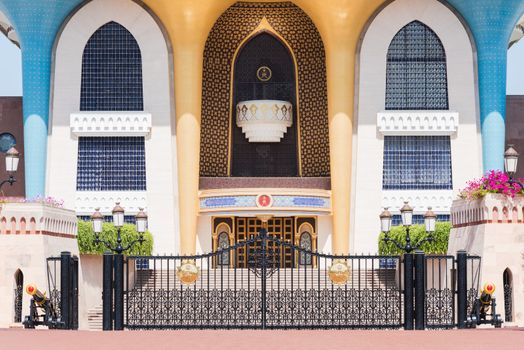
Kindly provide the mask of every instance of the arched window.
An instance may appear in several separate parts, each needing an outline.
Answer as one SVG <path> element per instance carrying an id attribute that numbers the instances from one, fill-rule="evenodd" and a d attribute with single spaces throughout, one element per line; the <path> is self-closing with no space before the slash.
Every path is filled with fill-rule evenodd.
<path id="1" fill-rule="evenodd" d="M 219 233 L 218 237 L 217 248 L 220 249 L 226 249 L 230 247 L 229 237 L 229 233 L 224 231 L 223 231 Z M 224 252 L 218 256 L 218 265 L 221 265 L 228 266 L 230 262 L 230 252 L 229 250 Z"/>
<path id="2" fill-rule="evenodd" d="M 14 323 L 18 323 L 22 322 L 22 313 L 23 291 L 23 279 L 24 279 L 22 271 L 19 268 L 14 275 L 15 282 L 14 297 Z"/>
<path id="3" fill-rule="evenodd" d="M 299 244 L 300 248 L 304 249 L 308 251 L 312 251 L 313 248 L 312 243 L 312 237 L 310 233 L 306 231 L 305 231 L 301 233 L 300 238 Z M 299 264 L 302 265 L 311 265 L 312 263 L 312 255 L 306 252 L 301 251 L 299 257 Z"/>
<path id="4" fill-rule="evenodd" d="M 503 277 L 504 298 L 505 320 L 507 322 L 513 322 L 513 285 L 511 269 L 507 268 L 504 270 Z"/>
<path id="5" fill-rule="evenodd" d="M 386 110 L 448 110 L 448 104 L 446 54 L 443 46 L 437 35 L 426 25 L 418 21 L 413 21 L 402 28 L 394 37 L 389 47 L 387 55 L 386 98 Z"/>
<path id="6" fill-rule="evenodd" d="M 140 49 L 135 39 L 129 31 L 120 24 L 113 22 L 109 22 L 98 29 L 87 42 L 83 54 L 80 111 L 143 111 L 142 61 Z"/>
<path id="7" fill-rule="evenodd" d="M 269 33 L 262 33 L 250 39 L 240 50 L 234 64 L 233 106 L 232 121 L 232 176 L 245 177 L 289 177 L 298 176 L 297 137 L 297 122 L 295 65 L 291 54 L 287 47 L 278 39 Z M 290 102 L 292 106 L 292 125 L 286 129 L 284 136 L 277 142 L 249 142 L 241 127 L 236 125 L 236 107 L 239 102 L 252 100 L 276 100 Z M 272 105 L 271 110 L 275 109 L 275 104 Z"/>

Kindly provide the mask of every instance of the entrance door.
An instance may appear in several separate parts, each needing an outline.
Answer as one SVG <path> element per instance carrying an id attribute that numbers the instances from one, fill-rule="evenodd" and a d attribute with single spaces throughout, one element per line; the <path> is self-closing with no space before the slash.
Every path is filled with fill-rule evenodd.
<path id="1" fill-rule="evenodd" d="M 294 221 L 292 217 L 280 217 L 268 220 L 267 227 L 268 237 L 273 238 L 286 243 L 293 244 L 294 240 Z M 279 244 L 276 241 L 268 240 L 267 245 L 268 262 L 275 267 L 293 267 L 294 260 L 291 247 Z M 237 244 L 256 238 L 263 227 L 262 221 L 256 218 L 246 218 L 239 217 L 235 219 L 236 223 L 235 242 Z M 256 251 L 260 251 L 261 239 L 257 239 L 252 243 L 240 246 L 236 251 L 237 260 L 237 267 L 243 268 L 250 267 L 255 263 L 256 258 L 254 255 Z"/>

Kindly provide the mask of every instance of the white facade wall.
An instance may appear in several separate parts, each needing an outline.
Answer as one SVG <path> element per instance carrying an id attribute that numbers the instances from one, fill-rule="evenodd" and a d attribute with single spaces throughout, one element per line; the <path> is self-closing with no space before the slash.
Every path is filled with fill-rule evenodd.
<path id="1" fill-rule="evenodd" d="M 388 5 L 373 19 L 363 37 L 358 60 L 358 75 L 356 92 L 357 110 L 353 155 L 353 174 L 352 185 L 354 196 L 352 200 L 351 221 L 351 251 L 359 253 L 377 252 L 378 246 L 377 242 L 380 226 L 378 217 L 384 205 L 390 205 L 392 213 L 397 213 L 404 200 L 409 199 L 415 210 L 415 214 L 423 214 L 429 206 L 434 206 L 434 211 L 440 214 L 448 213 L 451 202 L 458 189 L 463 188 L 468 180 L 478 176 L 482 173 L 480 129 L 478 123 L 478 109 L 476 99 L 475 53 L 472 44 L 464 26 L 452 11 L 437 0 L 397 0 Z M 452 168 L 453 174 L 453 191 L 382 191 L 383 152 L 384 142 L 383 125 L 377 125 L 377 116 L 385 110 L 386 70 L 388 48 L 393 38 L 401 28 L 415 20 L 420 21 L 433 30 L 440 39 L 446 52 L 449 102 L 449 111 L 444 113 L 444 119 L 449 120 L 454 114 L 449 112 L 458 113 L 459 125 L 435 128 L 434 133 L 420 128 L 407 128 L 405 135 L 451 135 Z M 425 113 L 430 117 L 436 111 L 402 111 L 407 115 Z M 400 130 L 397 135 L 404 134 Z"/>
<path id="2" fill-rule="evenodd" d="M 107 215 L 113 201 L 120 198 L 122 206 L 128 210 L 125 214 L 134 215 L 139 206 L 145 206 L 149 216 L 149 229 L 154 235 L 154 253 L 171 253 L 178 250 L 178 194 L 176 160 L 176 137 L 174 129 L 174 115 L 170 48 L 158 24 L 148 12 L 135 2 L 127 0 L 93 0 L 77 11 L 65 26 L 58 39 L 55 51 L 52 107 L 48 143 L 47 179 L 46 194 L 63 199 L 66 208 L 76 208 L 78 214 L 89 215 L 95 207 L 101 206 Z M 99 28 L 110 21 L 114 21 L 125 27 L 135 38 L 140 48 L 142 57 L 144 115 L 150 114 L 151 127 L 145 137 L 147 192 L 127 192 L 121 198 L 116 193 L 88 193 L 76 192 L 76 183 L 78 136 L 71 131 L 70 122 L 70 115 L 94 112 L 79 112 L 80 102 L 82 57 L 85 45 L 93 33 Z M 99 135 L 90 131 L 89 136 L 110 136 L 101 131 Z M 122 128 L 122 136 L 130 136 L 128 132 Z M 116 114 L 120 112 L 107 112 L 103 115 Z M 118 137 L 118 131 L 110 134 Z M 127 115 L 134 112 L 122 112 Z M 131 201 L 125 199 L 137 198 Z"/>

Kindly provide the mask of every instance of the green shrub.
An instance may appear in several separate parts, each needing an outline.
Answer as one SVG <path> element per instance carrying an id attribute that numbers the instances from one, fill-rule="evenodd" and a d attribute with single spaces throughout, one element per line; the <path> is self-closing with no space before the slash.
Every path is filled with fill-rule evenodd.
<path id="1" fill-rule="evenodd" d="M 78 220 L 78 234 L 77 238 L 78 242 L 79 250 L 81 254 L 102 254 L 109 249 L 102 243 L 95 244 L 95 236 L 91 222 Z M 150 232 L 146 231 L 144 234 L 144 240 L 143 244 L 137 243 L 129 250 L 124 253 L 127 255 L 152 255 L 153 239 Z M 112 247 L 116 246 L 117 230 L 112 223 L 103 223 L 103 228 L 99 238 L 110 243 Z M 121 229 L 122 245 L 127 246 L 130 242 L 139 238 L 135 225 L 125 223 Z"/>
<path id="2" fill-rule="evenodd" d="M 434 240 L 431 242 L 424 242 L 419 249 L 423 251 L 427 254 L 447 254 L 449 236 L 451 228 L 451 224 L 448 222 L 437 222 L 435 231 L 433 234 Z M 383 242 L 384 233 L 381 233 L 379 237 L 379 255 L 399 255 L 404 253 L 396 247 L 391 241 L 387 243 Z M 412 246 L 416 245 L 427 236 L 424 225 L 413 225 L 410 229 L 410 237 Z M 393 226 L 389 235 L 389 237 L 403 245 L 405 244 L 406 230 L 405 226 Z"/>

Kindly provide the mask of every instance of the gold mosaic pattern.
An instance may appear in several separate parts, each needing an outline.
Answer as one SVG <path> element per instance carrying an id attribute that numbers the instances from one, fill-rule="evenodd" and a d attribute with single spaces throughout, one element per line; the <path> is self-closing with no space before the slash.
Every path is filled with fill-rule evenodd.
<path id="1" fill-rule="evenodd" d="M 248 3 L 238 2 L 225 11 L 217 20 L 207 40 L 204 53 L 203 89 L 202 106 L 200 176 L 223 177 L 228 175 L 229 132 L 230 115 L 230 78 L 232 61 L 237 48 L 241 43 L 259 24 L 265 16 L 271 25 L 290 45 L 297 59 L 298 69 L 300 140 L 302 175 L 306 177 L 318 177 L 329 176 L 330 172 L 327 103 L 327 90 L 324 47 L 320 35 L 312 21 L 301 9 L 289 2 L 269 3 Z"/>

